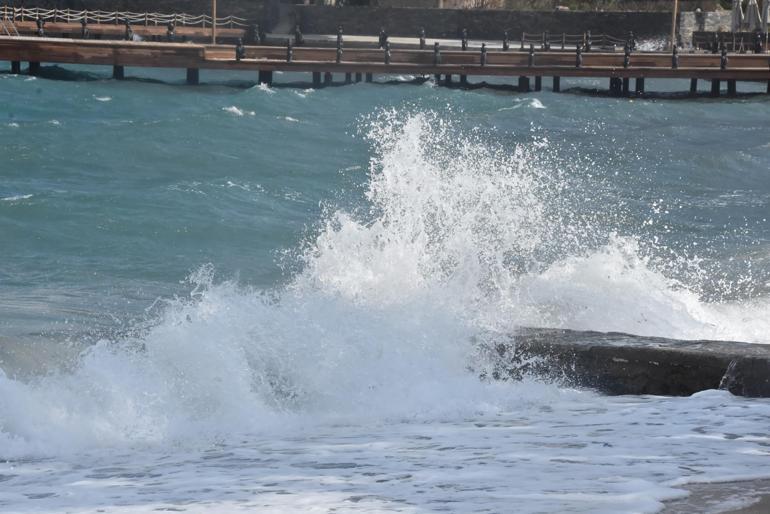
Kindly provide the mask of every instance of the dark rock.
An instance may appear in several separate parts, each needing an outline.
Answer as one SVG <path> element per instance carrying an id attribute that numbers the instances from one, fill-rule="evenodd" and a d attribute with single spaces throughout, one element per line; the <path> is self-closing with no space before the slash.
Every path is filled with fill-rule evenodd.
<path id="1" fill-rule="evenodd" d="M 507 341 L 495 343 L 487 348 L 496 356 L 497 362 L 492 373 L 498 379 L 516 379 L 526 375 L 535 375 L 559 381 L 567 385 L 591 388 L 609 394 L 689 395 L 702 390 L 722 388 L 738 395 L 753 397 L 770 397 L 770 346 L 737 342 L 713 341 L 685 341 L 652 337 L 642 337 L 619 333 L 586 332 L 550 329 L 521 329 Z"/>

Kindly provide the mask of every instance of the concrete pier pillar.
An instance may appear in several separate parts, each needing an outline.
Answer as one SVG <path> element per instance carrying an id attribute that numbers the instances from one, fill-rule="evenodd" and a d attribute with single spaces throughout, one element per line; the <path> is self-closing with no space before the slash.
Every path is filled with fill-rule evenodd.
<path id="1" fill-rule="evenodd" d="M 446 74 L 445 77 L 445 85 L 449 86 L 452 82 L 452 75 L 450 74 Z"/>
<path id="2" fill-rule="evenodd" d="M 40 74 L 40 63 L 38 62 L 29 62 L 28 65 L 29 65 L 28 69 L 29 75 L 35 76 Z"/>
<path id="3" fill-rule="evenodd" d="M 352 73 L 349 73 L 349 72 L 345 74 L 345 84 L 349 84 L 348 85 L 352 83 Z"/>
<path id="4" fill-rule="evenodd" d="M 355 73 L 355 81 L 356 83 L 360 83 L 361 82 L 363 78 L 362 73 Z"/>
<path id="5" fill-rule="evenodd" d="M 731 79 L 727 81 L 728 93 L 729 96 L 736 96 L 737 92 L 736 84 L 736 80 L 732 79 Z"/>
<path id="6" fill-rule="evenodd" d="M 518 82 L 518 91 L 521 92 L 529 92 L 530 86 L 530 82 L 529 77 L 525 76 L 520 76 Z"/>
<path id="7" fill-rule="evenodd" d="M 460 83 L 463 87 L 467 86 L 468 82 L 467 81 L 467 76 L 465 75 L 460 75 Z"/>
<path id="8" fill-rule="evenodd" d="M 118 80 L 122 80 L 126 77 L 125 76 L 124 66 L 115 65 L 114 67 L 113 65 L 113 79 Z"/>
<path id="9" fill-rule="evenodd" d="M 434 80 L 436 85 L 439 85 L 441 81 L 441 75 L 439 74 L 435 74 L 434 76 Z"/>
<path id="10" fill-rule="evenodd" d="M 328 72 L 325 72 L 324 77 L 324 86 L 328 86 L 332 85 L 333 81 L 333 77 L 332 73 Z"/>
<path id="11" fill-rule="evenodd" d="M 553 79 L 553 83 L 552 88 L 553 92 L 560 92 L 560 77 L 554 75 Z"/>
<path id="12" fill-rule="evenodd" d="M 21 62 L 19 61 L 12 61 L 11 64 L 11 73 L 14 74 L 21 74 Z"/>
<path id="13" fill-rule="evenodd" d="M 195 68 L 187 68 L 186 80 L 188 85 L 199 85 L 199 69 Z"/>
<path id="14" fill-rule="evenodd" d="M 711 96 L 716 97 L 720 96 L 720 87 L 721 87 L 719 79 L 712 79 L 711 86 Z"/>
<path id="15" fill-rule="evenodd" d="M 696 78 L 691 78 L 690 83 L 690 89 L 689 91 L 691 95 L 693 95 L 697 94 L 697 87 L 698 79 Z"/>
<path id="16" fill-rule="evenodd" d="M 373 74 L 371 73 L 366 73 L 365 76 L 365 81 L 368 83 L 372 83 L 373 81 Z"/>
<path id="17" fill-rule="evenodd" d="M 534 89 L 537 93 L 538 92 L 542 90 L 542 76 L 536 76 L 535 79 L 535 85 Z"/>
<path id="18" fill-rule="evenodd" d="M 643 94 L 645 90 L 645 79 L 642 77 L 640 77 L 635 79 L 635 93 L 638 95 Z"/>
<path id="19" fill-rule="evenodd" d="M 321 87 L 321 73 L 319 72 L 313 72 L 312 75 L 312 80 L 313 88 L 317 89 Z"/>
<path id="20" fill-rule="evenodd" d="M 622 79 L 622 92 L 623 96 L 627 96 L 629 95 L 630 87 L 630 79 L 627 77 Z"/>
<path id="21" fill-rule="evenodd" d="M 258 82 L 261 84 L 265 84 L 271 87 L 273 80 L 273 72 L 265 70 L 259 70 L 258 75 Z"/>

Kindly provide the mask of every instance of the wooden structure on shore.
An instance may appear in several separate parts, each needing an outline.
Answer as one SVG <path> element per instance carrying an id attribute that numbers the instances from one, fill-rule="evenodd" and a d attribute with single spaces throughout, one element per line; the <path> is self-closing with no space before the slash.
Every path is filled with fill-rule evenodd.
<path id="1" fill-rule="evenodd" d="M 215 19 L 208 15 L 193 15 L 185 13 L 143 13 L 124 11 L 115 11 L 56 9 L 13 7 L 5 6 L 0 7 L 0 18 L 5 25 L 14 27 L 14 34 L 5 31 L 5 35 L 35 36 L 38 32 L 37 22 L 43 23 L 45 35 L 50 36 L 68 38 L 80 38 L 86 29 L 91 39 L 125 39 L 125 24 L 130 24 L 132 32 L 140 39 L 149 40 L 165 40 L 167 36 L 167 26 L 174 26 L 174 37 L 179 41 L 193 41 L 210 42 L 212 37 L 212 28 Z M 246 19 L 233 16 L 216 18 L 216 38 L 233 42 L 246 37 L 249 26 Z"/>
<path id="2" fill-rule="evenodd" d="M 770 55 L 766 53 L 750 54 L 677 54 L 638 52 L 628 55 L 616 52 L 588 52 L 517 50 L 446 51 L 437 47 L 422 50 L 406 49 L 325 48 L 261 46 L 238 47 L 223 45 L 64 39 L 6 36 L 0 38 L 0 61 L 11 61 L 13 73 L 21 73 L 21 62 L 29 62 L 29 73 L 38 73 L 41 63 L 113 65 L 115 78 L 124 78 L 124 67 L 186 68 L 188 84 L 198 84 L 199 69 L 222 70 L 248 70 L 256 72 L 260 83 L 272 84 L 274 71 L 311 73 L 315 87 L 332 84 L 334 74 L 344 75 L 345 82 L 371 81 L 375 74 L 433 75 L 442 83 L 451 85 L 455 76 L 461 85 L 467 84 L 468 76 L 501 76 L 516 77 L 520 91 L 530 91 L 530 78 L 534 78 L 534 90 L 540 90 L 543 77 L 551 77 L 553 90 L 560 91 L 560 77 L 580 77 L 609 78 L 611 93 L 619 95 L 644 92 L 644 79 L 649 78 L 691 79 L 691 92 L 697 91 L 697 80 L 711 81 L 713 95 L 719 96 L 721 82 L 727 82 L 728 94 L 735 94 L 737 81 L 767 82 L 770 93 Z M 634 88 L 630 87 L 630 79 L 635 79 Z"/>

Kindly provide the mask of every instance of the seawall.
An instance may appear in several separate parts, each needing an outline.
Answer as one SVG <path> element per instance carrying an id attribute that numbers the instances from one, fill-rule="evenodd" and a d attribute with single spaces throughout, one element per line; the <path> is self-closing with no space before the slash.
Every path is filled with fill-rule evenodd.
<path id="1" fill-rule="evenodd" d="M 600 12 L 578 11 L 518 11 L 368 7 L 355 7 L 295 6 L 297 21 L 304 33 L 323 34 L 335 33 L 340 24 L 345 33 L 358 35 L 377 34 L 383 26 L 392 36 L 416 36 L 423 26 L 428 37 L 457 38 L 465 27 L 471 38 L 502 38 L 504 31 L 508 30 L 511 38 L 518 38 L 522 32 L 536 33 L 543 32 L 575 34 L 587 31 L 622 36 L 632 30 L 638 38 L 659 37 L 671 32 L 671 14 L 666 12 Z"/>

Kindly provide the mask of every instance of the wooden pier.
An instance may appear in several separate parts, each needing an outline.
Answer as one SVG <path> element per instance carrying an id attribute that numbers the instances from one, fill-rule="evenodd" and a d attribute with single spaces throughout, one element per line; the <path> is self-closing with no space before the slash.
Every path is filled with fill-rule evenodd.
<path id="1" fill-rule="evenodd" d="M 311 73 L 315 87 L 320 87 L 333 81 L 333 74 L 342 75 L 347 83 L 386 74 L 405 74 L 440 78 L 442 83 L 452 83 L 455 76 L 458 84 L 467 84 L 468 77 L 493 76 L 511 77 L 521 90 L 529 90 L 532 78 L 536 89 L 541 86 L 543 77 L 552 78 L 552 89 L 559 91 L 562 77 L 587 77 L 608 79 L 611 92 L 620 95 L 644 92 L 644 79 L 691 79 L 691 91 L 697 90 L 697 80 L 710 81 L 712 94 L 720 95 L 721 82 L 726 82 L 728 93 L 733 95 L 738 81 L 767 82 L 770 93 L 770 54 L 729 54 L 683 53 L 675 55 L 668 53 L 636 52 L 627 56 L 622 52 L 584 52 L 529 49 L 525 51 L 492 49 L 479 51 L 445 50 L 437 47 L 423 50 L 408 49 L 328 48 L 261 46 L 244 46 L 238 59 L 235 45 L 63 39 L 40 37 L 0 37 L 0 61 L 11 61 L 13 72 L 20 72 L 22 62 L 28 62 L 30 73 L 36 73 L 42 63 L 114 66 L 116 78 L 123 78 L 125 67 L 186 68 L 188 83 L 197 84 L 200 70 L 253 70 L 261 82 L 272 84 L 274 71 Z M 630 79 L 636 80 L 631 88 Z"/>

